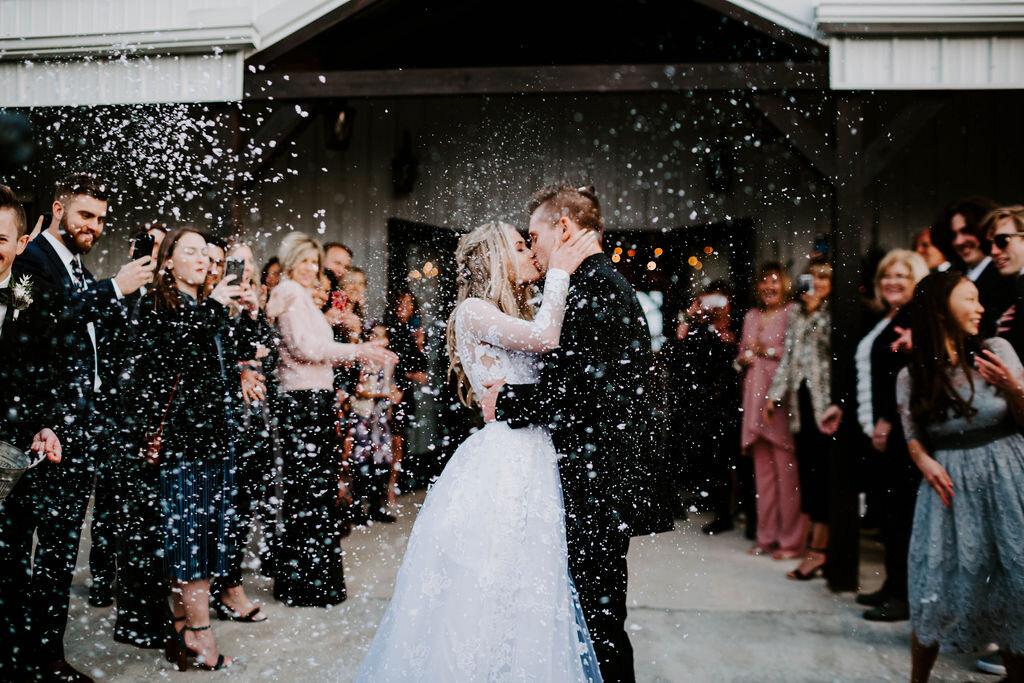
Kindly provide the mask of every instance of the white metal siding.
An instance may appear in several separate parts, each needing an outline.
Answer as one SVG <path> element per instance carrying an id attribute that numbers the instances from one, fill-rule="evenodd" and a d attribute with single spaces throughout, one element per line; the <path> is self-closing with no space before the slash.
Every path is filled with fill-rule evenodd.
<path id="1" fill-rule="evenodd" d="M 0 62 L 0 83 L 6 84 L 0 91 L 0 106 L 11 107 L 124 104 L 133 103 L 198 102 L 234 101 L 242 99 L 242 76 L 245 59 L 240 51 L 218 55 L 189 55 L 149 56 L 111 60 L 103 59 L 29 63 L 19 62 Z"/>
<path id="2" fill-rule="evenodd" d="M 844 36 L 830 38 L 830 84 L 833 89 L 844 90 L 1015 89 L 1024 88 L 1024 36 L 921 37 L 896 36 L 876 37 L 856 37 Z"/>

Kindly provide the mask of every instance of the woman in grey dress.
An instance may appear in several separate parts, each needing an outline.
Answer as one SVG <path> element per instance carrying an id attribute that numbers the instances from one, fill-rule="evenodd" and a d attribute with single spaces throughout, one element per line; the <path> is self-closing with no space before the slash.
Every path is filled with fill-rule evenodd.
<path id="1" fill-rule="evenodd" d="M 1008 342 L 1002 338 L 975 341 L 983 310 L 976 287 L 960 273 L 932 273 L 918 284 L 914 294 L 912 363 L 898 375 L 897 395 L 910 455 L 924 477 L 917 498 L 909 557 L 909 588 L 912 634 L 912 681 L 927 681 L 940 648 L 963 652 L 976 651 L 995 641 L 1003 650 L 1009 681 L 1024 681 L 1024 546 L 1020 540 L 1024 532 L 1024 439 L 1018 431 L 1024 423 L 1024 367 Z"/>

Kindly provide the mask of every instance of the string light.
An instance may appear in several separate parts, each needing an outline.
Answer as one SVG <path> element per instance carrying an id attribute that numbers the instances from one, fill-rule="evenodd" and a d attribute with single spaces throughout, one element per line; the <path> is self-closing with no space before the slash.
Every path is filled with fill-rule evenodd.
<path id="1" fill-rule="evenodd" d="M 654 249 L 654 254 L 657 257 L 662 256 L 663 252 L 662 248 L 659 247 Z"/>
<path id="2" fill-rule="evenodd" d="M 656 268 L 656 263 L 653 261 L 649 261 L 647 264 L 647 269 L 651 271 L 655 270 Z"/>

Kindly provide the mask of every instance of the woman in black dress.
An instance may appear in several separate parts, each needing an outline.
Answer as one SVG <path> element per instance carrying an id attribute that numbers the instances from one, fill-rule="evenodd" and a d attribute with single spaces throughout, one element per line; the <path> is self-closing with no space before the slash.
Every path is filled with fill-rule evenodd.
<path id="1" fill-rule="evenodd" d="M 222 368 L 234 365 L 228 304 L 242 293 L 239 286 L 224 279 L 204 298 L 203 286 L 210 263 L 204 238 L 193 229 L 183 228 L 171 232 L 165 239 L 158 256 L 158 275 L 153 290 L 141 302 L 139 324 L 139 357 L 134 374 L 140 449 L 152 461 L 154 452 L 158 452 L 159 504 L 163 535 L 163 569 L 170 582 L 176 635 L 168 642 L 167 655 L 179 668 L 184 668 L 192 657 L 197 668 L 219 669 L 231 662 L 218 652 L 209 624 L 210 579 L 226 572 L 230 550 L 233 503 L 232 458 L 229 405 L 234 389 Z M 156 433 L 160 435 L 159 449 L 154 448 Z"/>

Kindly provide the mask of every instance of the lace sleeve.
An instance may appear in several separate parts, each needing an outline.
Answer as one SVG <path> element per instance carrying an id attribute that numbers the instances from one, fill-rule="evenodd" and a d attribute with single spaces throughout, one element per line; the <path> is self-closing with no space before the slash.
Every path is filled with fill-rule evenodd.
<path id="1" fill-rule="evenodd" d="M 554 269 L 548 270 L 542 304 L 534 320 L 530 321 L 515 318 L 499 311 L 494 305 L 481 299 L 468 299 L 460 306 L 456 322 L 460 330 L 464 330 L 483 342 L 509 350 L 538 353 L 546 352 L 558 347 L 568 290 L 569 274 L 565 271 Z"/>
<path id="2" fill-rule="evenodd" d="M 994 337 L 983 342 L 983 346 L 997 355 L 1010 372 L 1012 376 L 1019 380 L 1024 379 L 1024 366 L 1021 361 L 1010 342 L 1004 338 L 1000 337 Z"/>
<path id="3" fill-rule="evenodd" d="M 906 441 L 921 440 L 920 436 L 917 433 L 917 428 L 912 417 L 910 409 L 911 381 L 908 369 L 904 368 L 900 372 L 897 379 L 896 390 L 896 399 Z"/>

